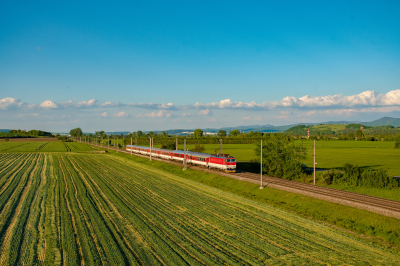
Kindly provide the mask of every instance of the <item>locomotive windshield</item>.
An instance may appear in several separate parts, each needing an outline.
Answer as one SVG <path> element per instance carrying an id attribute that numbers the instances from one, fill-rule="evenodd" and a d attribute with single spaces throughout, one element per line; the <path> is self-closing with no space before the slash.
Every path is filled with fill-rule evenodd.
<path id="1" fill-rule="evenodd" d="M 227 162 L 235 162 L 235 159 L 227 159 Z"/>

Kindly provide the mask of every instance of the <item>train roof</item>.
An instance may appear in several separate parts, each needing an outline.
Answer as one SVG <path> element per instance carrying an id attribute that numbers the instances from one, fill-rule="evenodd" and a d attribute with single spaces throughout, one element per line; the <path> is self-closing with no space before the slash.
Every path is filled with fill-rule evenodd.
<path id="1" fill-rule="evenodd" d="M 218 158 L 226 159 L 229 158 L 235 158 L 231 156 L 217 155 L 205 153 L 195 152 L 190 151 L 186 151 L 186 154 L 190 156 L 193 156 L 207 158 L 211 157 Z M 179 154 L 184 154 L 184 151 L 182 150 L 172 150 L 157 148 L 152 148 L 152 150 L 159 151 L 174 152 L 172 153 Z M 126 145 L 126 147 L 134 147 L 144 149 L 148 149 L 151 147 L 144 146 Z"/>

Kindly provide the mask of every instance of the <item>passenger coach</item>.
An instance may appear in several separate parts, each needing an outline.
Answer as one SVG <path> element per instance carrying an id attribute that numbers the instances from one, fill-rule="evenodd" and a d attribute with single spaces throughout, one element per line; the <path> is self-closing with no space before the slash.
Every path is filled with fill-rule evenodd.
<path id="1" fill-rule="evenodd" d="M 226 154 L 218 154 L 214 155 L 205 153 L 186 151 L 186 162 L 189 164 L 201 166 L 211 169 L 215 169 L 227 172 L 236 172 L 236 159 L 233 157 Z M 172 150 L 156 148 L 152 148 L 151 151 L 152 157 L 155 157 L 177 161 L 184 161 L 184 151 L 180 150 Z M 144 146 L 126 145 L 126 150 L 130 152 L 137 153 L 150 156 L 150 148 Z"/>

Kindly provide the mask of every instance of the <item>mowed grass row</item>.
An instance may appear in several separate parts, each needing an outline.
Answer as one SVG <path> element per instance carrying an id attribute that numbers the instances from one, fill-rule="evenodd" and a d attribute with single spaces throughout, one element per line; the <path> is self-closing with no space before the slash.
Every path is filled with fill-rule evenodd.
<path id="1" fill-rule="evenodd" d="M 14 152 L 12 153 L 19 152 L 70 152 L 85 151 L 89 151 L 94 150 L 89 145 L 76 142 L 57 142 L 51 141 L 53 142 L 36 141 L 38 142 L 0 142 L 0 152 Z"/>
<path id="2" fill-rule="evenodd" d="M 395 265 L 400 263 L 400 256 L 389 250 L 342 234 L 327 226 L 300 217 L 291 213 L 158 170 L 113 155 L 64 154 L 50 155 L 39 153 L 25 154 L 0 154 L 0 165 L 10 170 L 0 173 L 0 265 L 22 264 L 71 265 L 99 265 L 103 264 L 118 265 L 219 265 L 312 264 L 338 264 Z"/>

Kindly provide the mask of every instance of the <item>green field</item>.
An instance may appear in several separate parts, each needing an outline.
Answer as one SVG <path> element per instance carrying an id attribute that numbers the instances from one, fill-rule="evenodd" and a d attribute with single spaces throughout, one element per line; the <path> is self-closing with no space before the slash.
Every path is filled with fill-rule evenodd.
<path id="1" fill-rule="evenodd" d="M 388 141 L 373 141 L 316 141 L 316 156 L 317 168 L 323 168 L 328 169 L 341 167 L 346 163 L 356 164 L 365 169 L 383 169 L 387 170 L 389 175 L 394 176 L 400 176 L 400 149 L 393 149 L 394 145 L 394 142 Z M 303 141 L 304 146 L 308 149 L 308 158 L 304 163 L 308 166 L 312 167 L 313 163 L 313 141 Z"/>
<path id="2" fill-rule="evenodd" d="M 71 152 L 86 151 L 90 151 L 94 149 L 89 145 L 76 142 L 59 142 L 53 141 L 49 142 L 41 141 L 35 141 L 31 142 L 0 142 L 0 152 Z"/>
<path id="3" fill-rule="evenodd" d="M 386 169 L 389 175 L 396 175 L 400 176 L 400 149 L 393 149 L 394 142 L 388 141 L 371 142 L 365 141 L 316 141 L 316 156 L 317 168 L 323 168 L 328 169 L 341 167 L 346 163 L 356 164 L 365 169 Z M 223 144 L 223 152 L 236 157 L 238 161 L 249 161 L 256 158 L 254 150 L 255 144 Z M 307 148 L 307 158 L 304 162 L 307 166 L 312 167 L 313 163 L 313 141 L 302 141 L 303 145 Z M 219 144 L 205 144 L 206 153 L 212 153 L 219 152 Z M 192 149 L 195 145 L 187 145 L 188 150 Z M 183 145 L 179 145 L 179 149 L 183 149 Z M 301 143 L 301 141 L 296 141 L 296 143 Z M 159 148 L 159 145 L 154 146 Z"/>
<path id="4" fill-rule="evenodd" d="M 136 265 L 221 265 L 332 264 L 399 265 L 400 257 L 389 250 L 344 234 L 331 227 L 321 224 L 269 205 L 251 200 L 220 190 L 126 159 L 112 155 L 24 153 L 2 153 L 0 157 L 0 259 L 0 265 L 31 265 L 35 264 L 96 265 L 104 264 L 117 265 L 129 264 Z"/>

